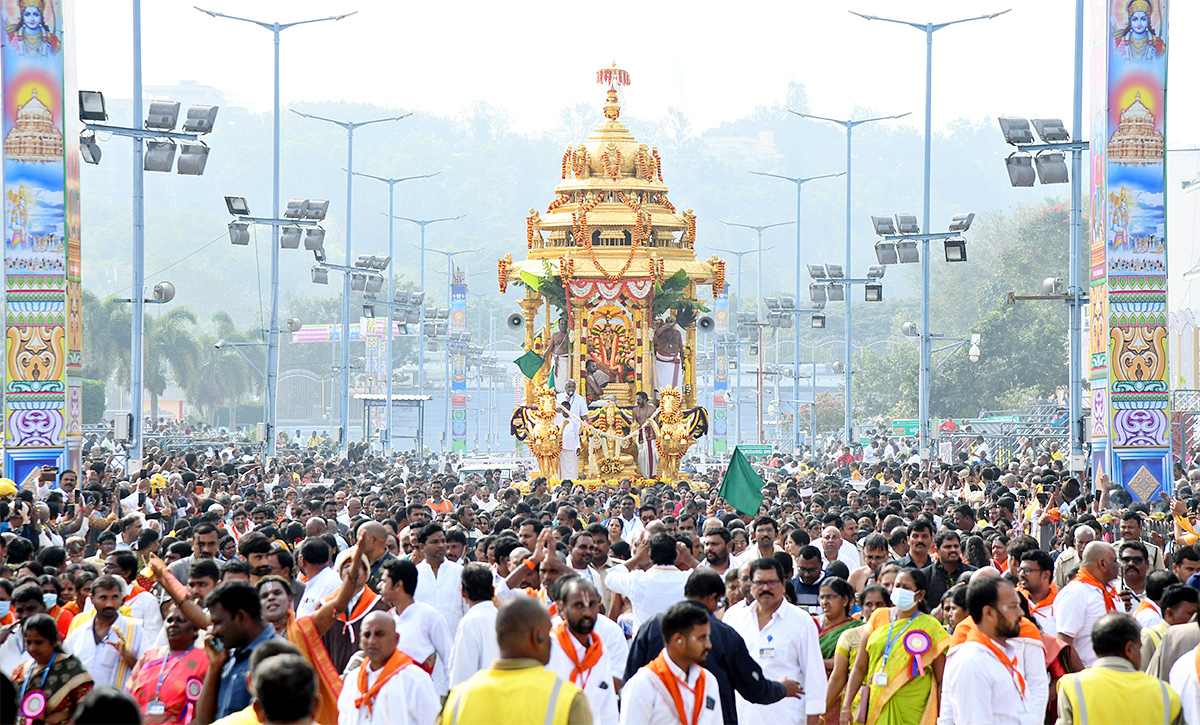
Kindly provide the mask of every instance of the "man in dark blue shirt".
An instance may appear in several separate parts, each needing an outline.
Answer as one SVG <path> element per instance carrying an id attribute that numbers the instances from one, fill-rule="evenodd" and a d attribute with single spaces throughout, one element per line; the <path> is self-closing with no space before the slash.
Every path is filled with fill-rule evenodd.
<path id="1" fill-rule="evenodd" d="M 273 627 L 264 622 L 261 615 L 261 604 L 256 590 L 247 582 L 234 580 L 222 583 L 211 592 L 206 601 L 212 622 L 212 636 L 206 643 L 210 665 L 197 707 L 197 720 L 210 722 L 226 717 L 248 707 L 251 702 L 251 695 L 247 687 L 247 675 L 250 669 L 250 656 L 256 647 L 278 636 Z M 209 719 L 203 718 L 204 714 L 211 714 Z M 220 642 L 219 650 L 213 645 Z"/>
<path id="2" fill-rule="evenodd" d="M 822 566 L 821 550 L 811 545 L 803 548 L 797 557 L 797 575 L 790 580 L 796 595 L 796 604 L 811 615 L 818 616 L 821 612 L 819 604 L 819 590 L 825 575 Z"/>
<path id="3" fill-rule="evenodd" d="M 690 575 L 685 585 L 685 601 L 695 606 L 705 608 L 710 615 L 712 649 L 703 665 L 713 676 L 718 686 L 725 724 L 738 723 L 734 690 L 748 701 L 758 704 L 771 704 L 785 697 L 799 697 L 801 690 L 799 683 L 785 678 L 779 682 L 765 678 L 759 665 L 752 659 L 742 638 L 734 629 L 712 616 L 725 592 L 724 582 L 719 574 L 709 568 L 698 568 Z M 662 614 L 660 613 L 642 624 L 631 643 L 623 680 L 628 681 L 639 669 L 653 660 L 663 648 L 661 629 Z"/>

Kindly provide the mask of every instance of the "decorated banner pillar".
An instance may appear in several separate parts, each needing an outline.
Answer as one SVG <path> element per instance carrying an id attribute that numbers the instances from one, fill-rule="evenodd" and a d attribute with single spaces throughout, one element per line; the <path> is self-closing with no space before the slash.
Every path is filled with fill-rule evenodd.
<path id="1" fill-rule="evenodd" d="M 728 391 L 728 358 L 724 346 L 714 345 L 714 376 L 713 421 L 712 429 L 714 454 L 722 454 L 727 452 L 728 416 L 727 395 Z M 726 286 L 716 293 L 714 303 L 715 335 L 718 340 L 722 338 L 729 332 L 728 290 Z"/>
<path id="2" fill-rule="evenodd" d="M 1104 473 L 1139 500 L 1146 501 L 1173 489 L 1168 377 L 1167 244 L 1165 232 L 1165 119 L 1167 55 L 1167 0 L 1093 0 L 1093 105 L 1091 143 L 1092 194 L 1091 199 L 1090 351 L 1092 399 L 1093 483 Z"/>
<path id="3" fill-rule="evenodd" d="M 452 370 L 451 383 L 451 420 L 452 450 L 460 453 L 466 451 L 466 347 L 460 344 L 449 348 L 449 364 Z M 466 330 L 466 305 L 467 287 L 463 284 L 453 284 L 451 288 L 451 311 L 449 328 L 451 332 L 462 332 Z"/>
<path id="4" fill-rule="evenodd" d="M 81 439 L 81 332 L 79 155 L 77 135 L 63 132 L 67 118 L 73 130 L 78 116 L 69 18 L 65 22 L 61 0 L 7 0 L 0 11 L 6 37 L 2 51 L 3 136 L 5 211 L 4 252 L 5 274 L 6 367 L 4 397 L 5 476 L 20 482 L 33 467 L 47 465 L 79 467 Z"/>

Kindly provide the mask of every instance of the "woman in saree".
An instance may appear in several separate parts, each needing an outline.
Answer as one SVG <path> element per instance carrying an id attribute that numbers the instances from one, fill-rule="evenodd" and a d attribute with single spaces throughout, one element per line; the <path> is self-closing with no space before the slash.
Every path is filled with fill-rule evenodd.
<path id="1" fill-rule="evenodd" d="M 823 614 L 822 625 L 819 630 L 819 639 L 822 656 L 824 660 L 827 675 L 832 669 L 834 661 L 834 653 L 837 642 L 842 633 L 851 628 L 862 626 L 862 620 L 852 618 L 850 612 L 854 599 L 854 590 L 845 579 L 836 576 L 825 579 L 819 589 L 819 603 Z"/>
<path id="2" fill-rule="evenodd" d="M 921 610 L 927 585 L 924 574 L 916 568 L 904 568 L 896 576 L 891 597 L 895 607 L 877 609 L 865 626 L 843 698 L 840 723 L 848 725 L 856 718 L 866 725 L 931 725 L 936 722 L 939 708 L 940 685 L 950 636 L 938 621 Z M 869 693 L 855 710 L 853 706 L 854 696 L 864 684 L 869 687 Z"/>
<path id="3" fill-rule="evenodd" d="M 824 722 L 831 724 L 837 722 L 843 695 L 850 671 L 858 653 L 863 627 L 852 627 L 842 631 L 835 645 L 832 669 L 830 671 L 827 690 L 827 710 Z M 858 604 L 862 611 L 862 622 L 869 621 L 873 613 L 878 609 L 892 606 L 888 591 L 878 584 L 866 586 L 858 597 Z M 857 709 L 858 699 L 856 694 L 853 705 Z"/>
<path id="4" fill-rule="evenodd" d="M 146 651 L 137 662 L 128 681 L 128 687 L 144 716 L 143 722 L 148 725 L 158 723 L 191 723 L 209 664 L 204 648 L 195 646 L 197 631 L 195 625 L 187 619 L 177 606 L 173 605 L 168 609 L 164 623 L 168 643 L 167 647 L 154 647 Z"/>
<path id="5" fill-rule="evenodd" d="M 27 619 L 22 626 L 26 652 L 34 659 L 22 663 L 14 669 L 13 684 L 18 693 L 16 720 L 19 725 L 54 725 L 67 722 L 80 702 L 93 688 L 93 679 L 78 659 L 62 650 L 57 625 L 54 619 L 45 614 L 36 614 Z"/>

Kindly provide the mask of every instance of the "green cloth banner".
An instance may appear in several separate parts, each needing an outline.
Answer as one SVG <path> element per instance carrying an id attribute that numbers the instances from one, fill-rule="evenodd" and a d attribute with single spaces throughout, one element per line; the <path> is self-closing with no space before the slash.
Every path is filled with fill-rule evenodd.
<path id="1" fill-rule="evenodd" d="M 530 351 L 513 361 L 528 379 L 533 379 L 538 372 L 545 363 L 544 359 L 534 351 Z"/>
<path id="2" fill-rule="evenodd" d="M 764 481 L 760 478 L 747 461 L 739 448 L 735 447 L 729 464 L 723 478 L 718 495 L 741 513 L 756 516 L 762 503 Z"/>

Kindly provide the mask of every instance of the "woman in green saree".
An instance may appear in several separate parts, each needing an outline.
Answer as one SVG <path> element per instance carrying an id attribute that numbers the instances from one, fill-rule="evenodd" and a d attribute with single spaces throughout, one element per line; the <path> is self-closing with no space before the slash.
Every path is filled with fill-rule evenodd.
<path id="1" fill-rule="evenodd" d="M 866 627 L 856 627 L 843 630 L 838 639 L 835 646 L 833 666 L 830 671 L 827 689 L 825 722 L 832 725 L 838 721 L 842 700 L 849 674 L 858 653 L 861 636 Z M 864 588 L 858 596 L 858 603 L 862 611 L 862 621 L 866 622 L 877 609 L 892 606 L 887 590 L 876 583 Z M 858 706 L 857 694 L 853 705 Z"/>
<path id="2" fill-rule="evenodd" d="M 864 629 L 842 704 L 841 724 L 848 725 L 857 718 L 866 725 L 931 725 L 936 722 L 939 706 L 940 685 L 950 636 L 936 619 L 921 611 L 926 585 L 925 575 L 919 569 L 907 568 L 897 573 L 891 597 L 896 607 L 877 609 Z M 853 712 L 853 697 L 864 684 L 869 686 L 869 695 L 859 706 L 865 717 Z"/>
<path id="3" fill-rule="evenodd" d="M 854 597 L 854 590 L 846 580 L 839 577 L 830 577 L 821 583 L 819 591 L 819 602 L 823 615 L 822 625 L 819 630 L 820 649 L 824 660 L 827 676 L 832 668 L 835 649 L 839 637 L 844 631 L 864 624 L 861 620 L 852 618 L 850 612 Z"/>

